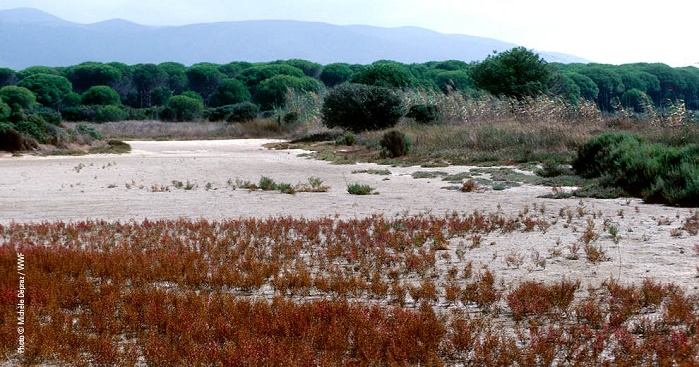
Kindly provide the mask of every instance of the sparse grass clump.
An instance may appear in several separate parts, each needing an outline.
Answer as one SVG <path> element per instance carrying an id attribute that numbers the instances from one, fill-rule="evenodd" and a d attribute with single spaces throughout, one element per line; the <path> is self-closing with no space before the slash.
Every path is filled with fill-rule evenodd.
<path id="1" fill-rule="evenodd" d="M 391 171 L 387 169 L 364 169 L 362 170 L 354 170 L 353 169 L 352 174 L 358 174 L 363 173 L 377 175 L 391 175 Z"/>
<path id="2" fill-rule="evenodd" d="M 131 152 L 131 146 L 124 142 L 116 140 L 110 140 L 106 142 L 106 145 L 102 146 L 93 147 L 89 149 L 89 153 L 96 154 L 126 154 Z"/>

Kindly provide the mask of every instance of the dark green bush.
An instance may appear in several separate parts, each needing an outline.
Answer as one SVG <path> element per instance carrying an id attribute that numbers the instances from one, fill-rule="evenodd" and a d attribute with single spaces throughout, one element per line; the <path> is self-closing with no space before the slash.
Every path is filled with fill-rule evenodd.
<path id="1" fill-rule="evenodd" d="M 409 111 L 405 116 L 409 118 L 413 118 L 417 122 L 423 124 L 434 122 L 438 117 L 437 111 L 437 107 L 433 105 L 428 105 L 420 104 L 418 105 L 414 105 L 410 107 Z"/>
<path id="2" fill-rule="evenodd" d="M 171 110 L 172 116 L 168 116 L 168 120 L 185 121 L 190 121 L 200 119 L 203 113 L 204 107 L 203 100 L 196 98 L 196 96 L 189 92 L 184 92 L 183 94 L 171 97 L 168 103 L 168 108 Z"/>
<path id="3" fill-rule="evenodd" d="M 227 105 L 210 110 L 209 121 L 215 121 L 240 122 L 250 121 L 256 118 L 260 111 L 258 106 L 250 102 L 237 103 L 239 104 Z"/>
<path id="4" fill-rule="evenodd" d="M 4 103 L 2 99 L 0 99 L 0 121 L 6 120 L 10 115 L 12 113 L 12 109 L 11 108 L 8 104 Z"/>
<path id="5" fill-rule="evenodd" d="M 299 118 L 300 117 L 298 112 L 294 111 L 291 111 L 283 115 L 283 121 L 288 124 L 293 124 L 297 122 L 298 122 Z"/>
<path id="6" fill-rule="evenodd" d="M 126 118 L 126 113 L 122 109 L 117 106 L 108 105 L 106 106 L 102 106 L 97 109 L 94 119 L 95 122 L 100 122 L 121 121 Z"/>
<path id="7" fill-rule="evenodd" d="M 83 93 L 81 98 L 82 104 L 87 105 L 121 105 L 121 100 L 118 93 L 110 87 L 101 85 L 91 87 Z"/>
<path id="8" fill-rule="evenodd" d="M 61 111 L 62 120 L 75 122 L 80 121 L 94 121 L 98 107 L 99 106 L 80 106 L 78 107 L 72 107 L 66 108 Z"/>
<path id="9" fill-rule="evenodd" d="M 618 188 L 631 195 L 643 197 L 646 202 L 650 202 L 689 206 L 699 206 L 699 145 L 694 144 L 679 148 L 658 144 L 646 143 L 637 137 L 626 134 L 604 134 L 588 141 L 579 151 L 574 163 L 575 171 L 587 178 L 599 178 L 601 186 Z"/>
<path id="10" fill-rule="evenodd" d="M 412 143 L 409 137 L 403 133 L 395 130 L 384 133 L 382 138 L 380 142 L 382 149 L 382 153 L 381 153 L 383 157 L 394 158 L 406 155 L 409 151 Z"/>
<path id="11" fill-rule="evenodd" d="M 62 121 L 62 117 L 60 113 L 55 110 L 48 108 L 41 108 L 34 112 L 40 119 L 47 123 L 54 125 L 59 125 Z"/>
<path id="12" fill-rule="evenodd" d="M 378 130 L 395 126 L 403 114 L 402 102 L 400 96 L 392 89 L 380 87 L 356 84 L 343 84 L 334 89 L 326 96 L 321 110 L 323 122 L 329 128 L 339 127 L 356 133 L 369 130 Z"/>
<path id="13" fill-rule="evenodd" d="M 354 134 L 350 132 L 346 132 L 343 136 L 337 138 L 336 140 L 336 144 L 339 145 L 344 145 L 351 146 L 355 144 L 356 140 L 356 138 Z"/>
<path id="14" fill-rule="evenodd" d="M 27 119 L 15 123 L 16 129 L 18 132 L 26 134 L 34 138 L 39 142 L 42 143 L 46 142 L 48 138 L 45 134 L 46 130 L 42 121 L 36 119 L 34 120 Z"/>
<path id="15" fill-rule="evenodd" d="M 612 153 L 617 150 L 618 146 L 623 142 L 640 145 L 641 141 L 643 140 L 640 136 L 623 133 L 606 133 L 592 138 L 579 148 L 577 156 L 573 162 L 573 168 L 579 175 L 589 178 L 602 176 L 613 164 L 614 160 Z"/>

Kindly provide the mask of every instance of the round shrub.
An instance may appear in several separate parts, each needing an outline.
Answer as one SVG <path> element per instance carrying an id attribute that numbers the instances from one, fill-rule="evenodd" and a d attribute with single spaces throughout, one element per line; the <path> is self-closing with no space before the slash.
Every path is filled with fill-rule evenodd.
<path id="1" fill-rule="evenodd" d="M 186 121 L 199 119 L 202 115 L 204 109 L 204 105 L 202 101 L 185 95 L 172 96 L 167 104 L 172 113 L 172 119 L 179 121 Z"/>
<path id="2" fill-rule="evenodd" d="M 381 139 L 380 144 L 382 148 L 382 152 L 381 154 L 383 157 L 394 158 L 406 155 L 409 151 L 412 143 L 409 137 L 403 133 L 395 130 L 385 133 Z"/>
<path id="3" fill-rule="evenodd" d="M 275 107 L 284 105 L 287 93 L 291 90 L 319 93 L 323 84 L 316 79 L 304 76 L 298 77 L 283 75 L 276 75 L 268 79 L 261 81 L 257 87 L 254 97 L 255 101 L 260 104 L 263 109 L 270 109 Z"/>
<path id="4" fill-rule="evenodd" d="M 583 145 L 579 147 L 577 155 L 572 164 L 573 168 L 578 175 L 588 178 L 599 177 L 605 174 L 615 164 L 615 160 L 612 154 L 624 142 L 637 145 L 641 143 L 642 139 L 640 136 L 623 133 L 606 133 L 590 139 Z"/>
<path id="5" fill-rule="evenodd" d="M 82 104 L 87 105 L 120 105 L 121 101 L 119 95 L 116 91 L 109 87 L 105 86 L 94 86 L 85 91 L 82 95 Z"/>
<path id="6" fill-rule="evenodd" d="M 126 118 L 126 114 L 121 108 L 111 105 L 103 106 L 99 108 L 96 112 L 94 119 L 95 122 L 100 122 L 121 121 Z"/>
<path id="7" fill-rule="evenodd" d="M 226 105 L 230 105 L 245 102 L 251 100 L 251 94 L 243 82 L 232 78 L 224 79 L 218 87 L 216 91 L 210 96 L 210 105 L 214 107 L 218 107 Z"/>
<path id="8" fill-rule="evenodd" d="M 371 65 L 353 75 L 352 82 L 361 84 L 385 87 L 404 88 L 412 86 L 415 81 L 413 76 L 405 65 L 393 62 L 379 62 Z"/>
<path id="9" fill-rule="evenodd" d="M 6 103 L 13 109 L 19 108 L 24 109 L 31 109 L 36 105 L 37 101 L 35 94 L 30 90 L 24 87 L 12 86 L 7 86 L 0 88 L 0 99 Z"/>
<path id="10" fill-rule="evenodd" d="M 393 89 L 357 84 L 343 84 L 330 91 L 324 100 L 321 112 L 323 123 L 330 128 L 339 127 L 356 133 L 369 130 L 378 130 L 395 126 L 404 112 L 400 96 Z"/>

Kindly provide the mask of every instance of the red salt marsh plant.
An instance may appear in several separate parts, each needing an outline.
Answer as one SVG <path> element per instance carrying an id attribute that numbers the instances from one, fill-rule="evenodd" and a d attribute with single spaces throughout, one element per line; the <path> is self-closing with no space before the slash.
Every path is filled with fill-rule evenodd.
<path id="1" fill-rule="evenodd" d="M 602 365 L 629 360 L 637 365 L 690 365 L 699 363 L 698 301 L 676 286 L 649 280 L 630 286 L 610 279 L 598 293 L 575 303 L 579 282 L 570 279 L 551 283 L 524 282 L 505 292 L 490 269 L 473 270 L 473 260 L 442 267 L 438 246 L 452 247 L 453 239 L 491 232 L 525 230 L 514 218 L 476 212 L 469 214 L 407 216 L 389 220 L 381 216 L 350 220 L 275 218 L 214 221 L 185 219 L 116 223 L 98 221 L 0 225 L 0 352 L 14 364 L 103 365 L 133 365 L 141 359 L 150 365 L 446 365 L 540 365 L 554 360 L 574 365 Z M 25 356 L 16 355 L 16 252 L 23 252 L 27 260 L 27 329 L 32 332 Z M 504 331 L 501 325 L 536 317 L 539 321 L 518 326 L 519 330 Z M 416 305 L 405 301 L 408 291 L 421 301 Z M 659 310 L 657 320 L 644 315 Z"/>

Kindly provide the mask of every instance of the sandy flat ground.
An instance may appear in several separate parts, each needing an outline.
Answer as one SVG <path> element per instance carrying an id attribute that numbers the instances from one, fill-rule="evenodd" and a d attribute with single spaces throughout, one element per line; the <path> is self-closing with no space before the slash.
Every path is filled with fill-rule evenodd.
<path id="1" fill-rule="evenodd" d="M 299 156 L 303 150 L 272 150 L 262 147 L 270 140 L 229 140 L 225 141 L 189 141 L 177 142 L 131 141 L 132 153 L 124 155 L 104 155 L 48 157 L 0 155 L 0 224 L 6 225 L 12 222 L 69 221 L 96 219 L 119 221 L 184 217 L 213 219 L 251 217 L 287 216 L 311 218 L 330 216 L 345 218 L 362 217 L 380 213 L 388 216 L 425 213 L 439 216 L 450 212 L 470 213 L 476 210 L 487 213 L 499 211 L 508 216 L 535 215 L 551 224 L 547 231 L 519 232 L 484 236 L 479 247 L 470 251 L 468 256 L 496 271 L 498 275 L 511 280 L 524 279 L 554 280 L 564 276 L 580 279 L 583 283 L 598 283 L 610 278 L 638 281 L 648 277 L 685 286 L 690 292 L 698 293 L 699 254 L 696 249 L 699 238 L 679 229 L 692 214 L 691 209 L 643 204 L 639 199 L 545 199 L 539 197 L 552 192 L 550 187 L 524 185 L 500 191 L 486 190 L 467 193 L 444 189 L 450 184 L 439 179 L 415 179 L 410 175 L 416 171 L 444 171 L 455 173 L 468 171 L 473 167 L 457 166 L 435 168 L 378 166 L 374 164 L 336 165 Z M 228 183 L 240 179 L 257 183 L 262 176 L 293 184 L 306 182 L 310 176 L 320 177 L 331 190 L 324 193 L 298 193 L 294 195 L 231 188 Z M 582 244 L 580 237 L 591 221 L 600 237 L 593 242 L 603 248 L 609 260 L 593 266 L 583 259 L 585 255 L 580 249 L 581 259 L 571 259 L 570 246 Z M 359 196 L 347 194 L 346 185 L 355 181 L 377 188 L 379 195 Z M 525 260 L 517 269 L 503 260 L 514 251 Z M 351 172 L 365 169 L 389 169 L 389 176 Z M 172 180 L 197 184 L 192 190 L 174 189 Z M 618 229 L 620 239 L 616 242 L 608 232 L 610 225 Z M 564 213 L 574 213 L 569 221 Z M 536 259 L 546 259 L 545 267 Z M 170 191 L 159 191 L 168 186 Z"/>

